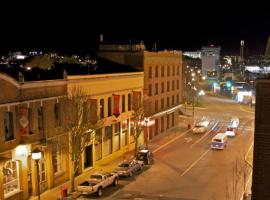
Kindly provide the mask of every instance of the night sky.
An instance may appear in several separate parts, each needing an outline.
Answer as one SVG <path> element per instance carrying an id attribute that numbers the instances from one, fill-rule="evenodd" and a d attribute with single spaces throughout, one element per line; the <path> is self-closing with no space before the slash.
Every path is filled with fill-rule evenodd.
<path id="1" fill-rule="evenodd" d="M 245 40 L 247 47 L 246 51 L 250 54 L 255 54 L 264 53 L 267 39 L 270 34 L 270 12 L 267 5 L 251 3 L 251 4 L 235 5 L 235 2 L 230 2 L 222 3 L 219 1 L 212 3 L 199 4 L 195 2 L 189 3 L 164 1 L 161 4 L 154 0 L 151 5 L 144 2 L 136 1 L 127 1 L 115 3 L 102 2 L 90 4 L 74 3 L 57 4 L 47 1 L 42 5 L 31 4 L 25 6 L 25 4 L 7 7 L 5 12 L 1 14 L 0 51 L 2 54 L 11 50 L 33 50 L 37 49 L 46 50 L 57 50 L 66 53 L 86 53 L 95 51 L 99 38 L 99 34 L 103 33 L 105 43 L 129 43 L 130 39 L 133 43 L 138 43 L 142 40 L 148 48 L 152 48 L 156 41 L 159 50 L 166 49 L 195 50 L 200 49 L 202 45 L 207 45 L 211 44 L 220 45 L 224 54 L 239 53 L 239 44 L 241 39 Z"/>

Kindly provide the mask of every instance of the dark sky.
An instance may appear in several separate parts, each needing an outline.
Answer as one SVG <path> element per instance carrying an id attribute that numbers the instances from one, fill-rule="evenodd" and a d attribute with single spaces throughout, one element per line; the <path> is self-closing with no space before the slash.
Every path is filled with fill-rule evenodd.
<path id="1" fill-rule="evenodd" d="M 54 49 L 72 53 L 81 52 L 87 53 L 95 49 L 99 38 L 99 34 L 103 33 L 105 43 L 129 43 L 130 38 L 135 43 L 143 40 L 147 47 L 152 47 L 156 41 L 159 49 L 170 49 L 193 50 L 200 49 L 202 45 L 214 44 L 221 45 L 223 53 L 235 53 L 239 52 L 239 44 L 241 39 L 244 39 L 247 46 L 248 53 L 263 53 L 265 49 L 267 39 L 270 34 L 270 12 L 267 5 L 253 3 L 251 4 L 245 3 L 237 6 L 235 2 L 219 1 L 208 3 L 204 1 L 187 3 L 172 1 L 162 1 L 162 4 L 155 1 L 147 4 L 146 1 L 114 1 L 108 4 L 111 1 L 88 4 L 69 2 L 56 4 L 52 2 L 47 2 L 39 5 L 34 2 L 28 5 L 16 3 L 16 6 L 12 5 L 5 8 L 5 13 L 1 12 L 0 52 L 6 52 L 9 50 L 27 50 L 42 49 L 49 50 Z"/>

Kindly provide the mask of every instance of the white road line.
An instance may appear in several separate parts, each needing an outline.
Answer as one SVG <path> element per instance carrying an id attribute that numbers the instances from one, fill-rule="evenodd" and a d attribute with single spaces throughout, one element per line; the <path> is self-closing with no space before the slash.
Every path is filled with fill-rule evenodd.
<path id="1" fill-rule="evenodd" d="M 213 131 L 216 126 L 217 126 L 219 122 L 216 122 L 214 126 L 206 133 L 205 134 L 205 135 L 198 140 L 190 146 L 191 148 L 197 144 L 198 143 L 212 131 Z"/>
<path id="2" fill-rule="evenodd" d="M 181 175 L 182 176 L 184 176 L 188 171 L 192 169 L 192 167 L 194 167 L 207 153 L 211 150 L 209 149 L 203 153 L 197 160 L 190 165 L 190 167 L 185 170 Z"/>

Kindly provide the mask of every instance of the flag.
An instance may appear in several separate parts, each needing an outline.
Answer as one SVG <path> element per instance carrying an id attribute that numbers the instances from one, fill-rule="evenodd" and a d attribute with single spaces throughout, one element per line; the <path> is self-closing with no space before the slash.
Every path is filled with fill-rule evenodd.
<path id="1" fill-rule="evenodd" d="M 120 95 L 117 95 L 113 94 L 113 115 L 117 118 L 120 114 Z"/>
<path id="2" fill-rule="evenodd" d="M 19 110 L 19 117 L 20 131 L 21 135 L 29 135 L 29 123 L 28 112 L 28 108 L 24 107 L 20 107 Z"/>

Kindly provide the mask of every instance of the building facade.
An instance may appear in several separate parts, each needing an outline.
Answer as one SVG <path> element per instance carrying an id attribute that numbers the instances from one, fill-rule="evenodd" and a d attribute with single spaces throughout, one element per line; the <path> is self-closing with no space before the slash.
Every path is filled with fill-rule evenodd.
<path id="1" fill-rule="evenodd" d="M 35 163 L 31 157 L 31 152 L 37 148 L 42 151 L 42 157 L 38 163 L 39 167 L 40 189 L 41 193 L 60 185 L 70 180 L 70 155 L 66 146 L 67 140 L 67 135 L 66 131 L 67 123 L 65 115 L 68 115 L 65 102 L 67 96 L 70 92 L 72 87 L 78 87 L 83 89 L 90 101 L 94 103 L 95 107 L 91 120 L 103 121 L 102 126 L 96 131 L 94 140 L 85 149 L 81 158 L 78 175 L 75 180 L 75 183 L 81 182 L 84 174 L 91 173 L 91 169 L 110 161 L 134 149 L 134 144 L 132 116 L 132 110 L 135 103 L 142 100 L 143 84 L 144 79 L 143 72 L 135 73 L 123 73 L 83 76 L 68 76 L 66 80 L 60 80 L 40 81 L 19 83 L 8 76 L 0 74 L 0 88 L 3 92 L 0 98 L 0 128 L 1 132 L 0 149 L 0 199 L 17 200 L 25 200 L 38 194 L 37 183 L 37 173 Z M 141 143 L 144 142 L 142 137 Z"/>
<path id="2" fill-rule="evenodd" d="M 42 149 L 42 157 L 39 162 L 40 176 L 40 191 L 43 192 L 68 179 L 68 177 L 65 172 L 67 171 L 67 158 L 59 154 L 60 150 L 54 149 L 48 141 L 48 139 L 62 134 L 61 123 L 59 116 L 60 112 L 59 102 L 64 98 L 66 91 L 66 83 L 64 80 L 50 81 L 43 81 L 19 83 L 6 75 L 0 74 L 0 88 L 2 92 L 0 99 L 0 128 L 1 132 L 0 149 L 0 199 L 27 199 L 33 195 L 37 195 L 37 174 L 35 165 L 31 157 L 31 152 L 36 148 Z"/>
<path id="3" fill-rule="evenodd" d="M 203 75 L 208 77 L 209 78 L 219 78 L 220 76 L 221 71 L 220 62 L 220 51 L 221 49 L 222 48 L 211 45 L 212 46 L 208 46 L 202 47 L 201 52 L 202 71 L 202 73 Z"/>
<path id="4" fill-rule="evenodd" d="M 153 52 L 145 51 L 144 45 L 140 45 L 135 45 L 127 50 L 123 51 L 122 45 L 100 45 L 100 51 L 98 55 L 103 58 L 112 61 L 127 65 L 144 71 L 144 93 L 143 97 L 144 101 L 144 110 L 147 123 L 147 138 L 151 140 L 155 136 L 162 132 L 164 132 L 168 129 L 175 127 L 178 123 L 178 110 L 182 101 L 183 90 L 182 81 L 182 51 L 165 51 Z M 123 45 L 128 47 L 130 45 Z"/>
<path id="5" fill-rule="evenodd" d="M 252 185 L 252 199 L 257 200 L 266 199 L 270 199 L 270 190 L 269 192 L 270 184 L 270 130 L 270 118 L 268 117 L 270 112 L 269 108 L 270 96 L 270 80 L 257 80 L 256 83 L 256 92 L 255 123 L 254 146 L 253 170 Z"/>

